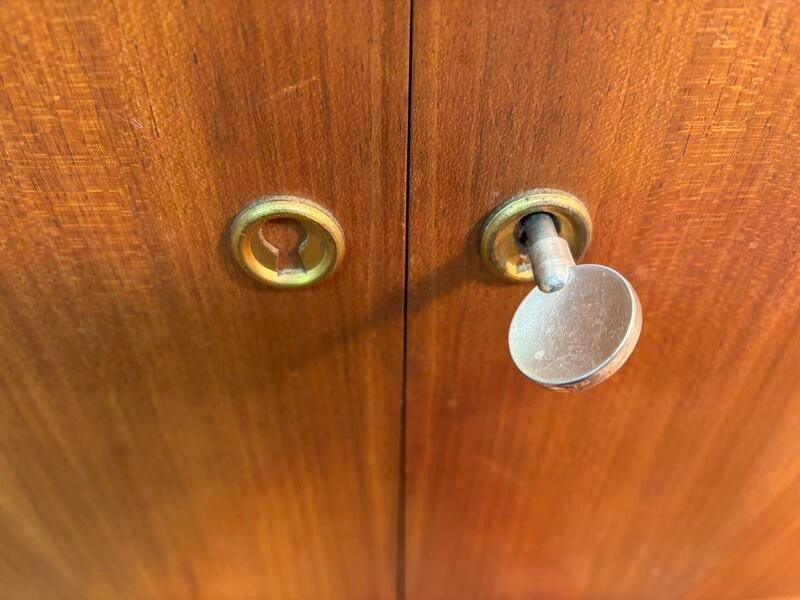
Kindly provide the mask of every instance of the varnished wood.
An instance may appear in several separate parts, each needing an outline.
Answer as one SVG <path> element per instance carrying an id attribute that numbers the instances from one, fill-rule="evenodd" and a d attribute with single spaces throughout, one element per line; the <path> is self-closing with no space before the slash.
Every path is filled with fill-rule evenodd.
<path id="1" fill-rule="evenodd" d="M 449 2 L 420 1 L 414 10 L 408 358 L 406 585 L 408 598 L 756 598 L 800 596 L 800 338 L 800 193 L 797 186 L 800 161 L 800 19 L 797 2 L 563 1 Z M 494 280 L 478 258 L 478 231 L 487 213 L 507 196 L 537 186 L 564 188 L 587 201 L 593 215 L 595 236 L 587 261 L 610 265 L 631 278 L 645 311 L 642 338 L 629 363 L 607 383 L 581 394 L 562 395 L 538 389 L 513 368 L 506 345 L 508 323 L 527 287 Z"/>
<path id="2" fill-rule="evenodd" d="M 406 2 L 357 1 L 117 2 L 48 0 L 3 3 L 0 19 L 0 596 L 12 598 L 393 598 L 396 584 L 397 501 L 401 393 L 406 111 L 409 11 Z M 350 249 L 341 270 L 318 288 L 282 293 L 259 287 L 234 264 L 227 245 L 227 222 L 244 204 L 270 192 L 307 196 L 332 210 L 345 229 Z"/>

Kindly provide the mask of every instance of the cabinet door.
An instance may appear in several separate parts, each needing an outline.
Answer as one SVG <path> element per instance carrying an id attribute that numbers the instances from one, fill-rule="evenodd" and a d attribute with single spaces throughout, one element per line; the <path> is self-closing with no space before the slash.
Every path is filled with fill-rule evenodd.
<path id="1" fill-rule="evenodd" d="M 554 1 L 454 2 L 431 0 L 415 5 L 413 31 L 406 478 L 406 591 L 409 598 L 732 598 L 800 595 L 800 336 L 800 114 L 800 15 L 795 1 Z M 629 363 L 609 381 L 589 391 L 567 395 L 543 391 L 524 379 L 509 359 L 506 338 L 512 313 L 529 288 L 493 279 L 478 257 L 478 238 L 485 215 L 505 198 L 532 187 L 561 187 L 588 202 L 596 233 L 586 261 L 610 265 L 628 276 L 639 292 L 645 317 L 641 340 Z"/>
<path id="2" fill-rule="evenodd" d="M 4 3 L 0 16 L 0 544 L 0 588 L 4 597 L 101 598 L 372 598 L 393 596 L 396 580 L 399 437 L 402 388 L 405 176 L 409 9 L 404 1 L 113 2 L 36 0 Z M 350 246 L 342 269 L 316 288 L 286 292 L 268 290 L 247 277 L 229 257 L 227 223 L 240 208 L 259 196 L 277 193 L 303 195 L 329 208 L 343 225 Z"/>

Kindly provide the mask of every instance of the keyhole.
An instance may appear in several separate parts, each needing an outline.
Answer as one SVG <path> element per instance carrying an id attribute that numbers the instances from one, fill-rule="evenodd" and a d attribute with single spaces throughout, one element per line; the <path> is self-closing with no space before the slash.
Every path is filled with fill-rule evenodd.
<path id="1" fill-rule="evenodd" d="M 289 270 L 304 269 L 299 250 L 306 238 L 307 234 L 303 225 L 294 219 L 288 218 L 278 218 L 267 221 L 262 224 L 259 232 L 261 240 L 267 248 L 271 248 L 277 256 L 277 266 L 278 272 Z"/>

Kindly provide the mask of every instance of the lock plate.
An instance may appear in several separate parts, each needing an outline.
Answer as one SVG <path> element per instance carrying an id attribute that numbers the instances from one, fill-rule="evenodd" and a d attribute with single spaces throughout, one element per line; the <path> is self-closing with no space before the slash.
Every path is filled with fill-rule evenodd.
<path id="1" fill-rule="evenodd" d="M 269 196 L 257 200 L 240 211 L 233 220 L 230 230 L 230 243 L 235 258 L 242 268 L 255 279 L 270 286 L 284 288 L 298 288 L 316 283 L 334 271 L 343 258 L 345 246 L 344 235 L 341 227 L 333 215 L 323 207 L 307 199 L 291 196 Z M 263 236 L 262 227 L 266 222 L 278 219 L 290 219 L 300 224 L 305 231 L 305 236 L 297 250 L 300 266 L 293 268 L 280 268 L 277 249 Z"/>
<path id="2" fill-rule="evenodd" d="M 480 252 L 486 265 L 499 276 L 515 282 L 535 282 L 527 251 L 522 241 L 522 229 L 519 221 L 528 215 L 541 212 L 550 214 L 555 220 L 559 236 L 565 239 L 576 262 L 582 258 L 591 240 L 592 225 L 588 210 L 578 198 L 561 190 L 541 188 L 527 191 L 510 198 L 497 207 L 487 218 L 482 231 Z"/>

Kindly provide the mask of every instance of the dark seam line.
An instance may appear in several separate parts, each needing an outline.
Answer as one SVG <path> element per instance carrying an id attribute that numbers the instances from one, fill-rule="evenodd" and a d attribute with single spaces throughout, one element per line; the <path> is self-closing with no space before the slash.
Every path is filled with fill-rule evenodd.
<path id="1" fill-rule="evenodd" d="M 409 36 L 408 47 L 407 114 L 405 210 L 405 226 L 404 230 L 405 246 L 403 308 L 402 394 L 401 398 L 398 496 L 397 559 L 397 583 L 396 590 L 397 600 L 405 600 L 405 572 L 406 474 L 407 390 L 408 368 L 408 314 L 410 250 L 410 223 L 411 171 L 412 160 L 411 147 L 412 85 L 414 10 L 414 0 L 409 0 Z"/>

